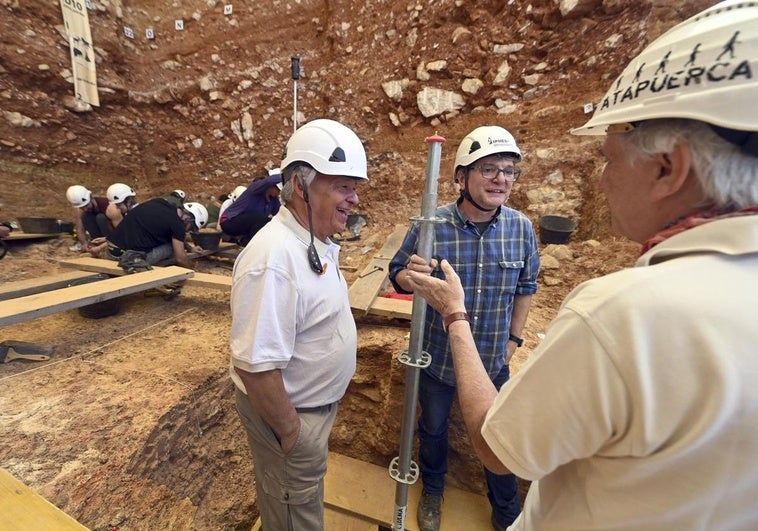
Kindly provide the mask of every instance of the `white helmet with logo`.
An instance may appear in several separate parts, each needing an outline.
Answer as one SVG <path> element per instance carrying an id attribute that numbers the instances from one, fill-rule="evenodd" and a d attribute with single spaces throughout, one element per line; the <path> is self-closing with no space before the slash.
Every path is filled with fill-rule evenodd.
<path id="1" fill-rule="evenodd" d="M 114 183 L 106 190 L 106 195 L 110 203 L 117 204 L 121 204 L 129 197 L 136 197 L 136 192 L 132 188 L 125 184 L 121 183 Z"/>
<path id="2" fill-rule="evenodd" d="M 632 129 L 636 122 L 660 118 L 681 118 L 699 120 L 715 126 L 740 131 L 758 131 L 758 3 L 739 0 L 726 0 L 679 24 L 654 41 L 631 62 L 611 86 L 591 119 L 584 126 L 571 130 L 574 135 L 601 135 L 607 132 L 621 132 Z"/>
<path id="3" fill-rule="evenodd" d="M 194 219 L 194 223 L 197 229 L 198 230 L 203 228 L 207 224 L 208 220 L 208 212 L 205 206 L 199 203 L 195 202 L 188 202 L 183 205 L 184 211 L 192 215 Z"/>
<path id="4" fill-rule="evenodd" d="M 76 208 L 82 208 L 90 203 L 92 194 L 90 190 L 80 185 L 73 185 L 68 188 L 66 194 L 67 200 Z"/>
<path id="5" fill-rule="evenodd" d="M 367 163 L 365 151 L 362 143 L 358 137 L 351 129 L 336 121 L 328 119 L 318 119 L 301 126 L 288 140 L 281 166 L 282 171 L 295 162 L 306 162 L 321 174 L 351 177 L 367 181 Z"/>
<path id="6" fill-rule="evenodd" d="M 247 187 L 242 185 L 240 185 L 235 188 L 229 196 L 232 200 L 233 201 L 235 201 L 246 191 Z"/>
<path id="7" fill-rule="evenodd" d="M 507 155 L 513 157 L 516 161 L 520 161 L 522 156 L 521 152 L 514 137 L 504 128 L 497 126 L 481 126 L 470 132 L 461 142 L 458 148 L 454 164 L 454 172 L 461 166 L 468 166 L 480 159 L 490 155 L 499 154 Z"/>
<path id="8" fill-rule="evenodd" d="M 186 198 L 186 195 L 184 191 L 180 189 L 177 189 L 172 191 L 172 193 L 180 199 L 183 200 Z"/>

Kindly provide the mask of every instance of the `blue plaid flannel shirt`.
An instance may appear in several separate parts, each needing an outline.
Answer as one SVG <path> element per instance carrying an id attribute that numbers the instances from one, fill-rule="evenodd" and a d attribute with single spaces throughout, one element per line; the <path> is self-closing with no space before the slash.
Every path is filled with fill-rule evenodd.
<path id="1" fill-rule="evenodd" d="M 432 256 L 438 260 L 447 259 L 460 277 L 466 296 L 466 309 L 470 316 L 473 335 L 484 366 L 490 377 L 494 378 L 503 368 L 515 295 L 536 293 L 540 262 L 537 240 L 531 221 L 519 211 L 503 206 L 482 235 L 475 225 L 463 216 L 455 203 L 438 207 L 436 214 L 443 222 L 434 224 L 435 233 Z M 439 380 L 451 386 L 455 385 L 453 361 L 447 335 L 443 330 L 441 314 L 428 307 L 424 330 L 423 349 L 433 357 L 428 371 Z M 398 293 L 407 293 L 394 281 L 397 273 L 406 268 L 411 255 L 416 253 L 420 222 L 415 222 L 411 227 L 402 245 L 390 262 L 389 278 Z M 442 278 L 441 271 L 435 271 L 433 275 Z"/>

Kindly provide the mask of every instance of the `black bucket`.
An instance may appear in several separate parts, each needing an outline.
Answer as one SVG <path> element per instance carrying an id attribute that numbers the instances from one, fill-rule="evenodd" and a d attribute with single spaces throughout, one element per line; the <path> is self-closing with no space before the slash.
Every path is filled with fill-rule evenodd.
<path id="1" fill-rule="evenodd" d="M 577 224 L 574 220 L 566 217 L 555 215 L 547 215 L 539 217 L 539 229 L 541 242 L 545 244 L 563 244 L 567 243 L 571 235 L 576 228 Z"/>
<path id="2" fill-rule="evenodd" d="M 83 317 L 91 319 L 98 319 L 118 314 L 120 310 L 120 301 L 121 297 L 116 297 L 108 300 L 95 303 L 78 308 L 78 312 Z M 110 278 L 107 274 L 99 274 L 91 277 L 75 280 L 68 285 L 69 287 L 82 285 Z"/>
<path id="3" fill-rule="evenodd" d="M 203 232 L 193 233 L 191 237 L 194 243 L 207 251 L 214 251 L 218 249 L 221 241 L 222 233 L 214 231 L 215 232 Z"/>
<path id="4" fill-rule="evenodd" d="M 58 220 L 54 218 L 19 217 L 18 220 L 19 225 L 24 233 L 29 233 L 50 234 L 59 232 Z"/>

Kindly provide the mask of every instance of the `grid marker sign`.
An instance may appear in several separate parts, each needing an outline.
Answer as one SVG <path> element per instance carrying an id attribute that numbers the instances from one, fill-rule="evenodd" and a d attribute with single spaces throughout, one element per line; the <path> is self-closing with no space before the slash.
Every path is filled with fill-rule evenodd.
<path id="1" fill-rule="evenodd" d="M 70 46 L 75 93 L 76 98 L 95 106 L 100 106 L 97 84 L 95 61 L 95 55 L 86 6 L 85 0 L 60 0 L 64 22 Z"/>

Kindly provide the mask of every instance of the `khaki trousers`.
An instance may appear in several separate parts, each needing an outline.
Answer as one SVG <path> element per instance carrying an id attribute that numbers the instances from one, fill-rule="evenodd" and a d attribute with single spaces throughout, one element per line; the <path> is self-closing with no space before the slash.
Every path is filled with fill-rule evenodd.
<path id="1" fill-rule="evenodd" d="M 284 454 L 271 428 L 252 408 L 246 395 L 237 388 L 235 397 L 238 413 L 246 430 L 254 464 L 254 474 L 256 479 L 257 501 L 264 531 L 321 531 L 324 527 L 323 500 L 328 451 L 328 438 L 337 413 L 337 404 L 298 412 L 301 428 L 297 442 L 289 454 Z"/>

